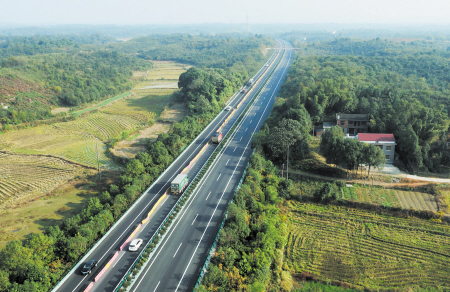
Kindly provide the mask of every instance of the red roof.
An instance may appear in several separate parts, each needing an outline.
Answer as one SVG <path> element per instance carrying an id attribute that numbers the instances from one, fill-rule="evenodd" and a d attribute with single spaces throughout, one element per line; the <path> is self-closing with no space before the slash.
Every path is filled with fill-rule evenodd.
<path id="1" fill-rule="evenodd" d="M 358 137 L 359 141 L 368 142 L 395 142 L 395 138 L 393 134 L 379 133 L 358 133 Z"/>

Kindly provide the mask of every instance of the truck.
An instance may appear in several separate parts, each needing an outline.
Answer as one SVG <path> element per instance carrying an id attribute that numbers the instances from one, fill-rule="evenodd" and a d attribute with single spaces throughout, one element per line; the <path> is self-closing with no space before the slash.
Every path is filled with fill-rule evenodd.
<path id="1" fill-rule="evenodd" d="M 247 82 L 247 84 L 249 87 L 253 86 L 254 82 L 253 78 L 251 79 Z"/>
<path id="2" fill-rule="evenodd" d="M 216 143 L 216 144 L 220 143 L 223 137 L 223 133 L 221 132 L 217 132 L 212 136 L 211 141 L 212 143 Z"/>
<path id="3" fill-rule="evenodd" d="M 185 174 L 178 174 L 175 178 L 171 183 L 171 191 L 175 194 L 181 194 L 187 186 L 189 181 L 187 175 Z"/>

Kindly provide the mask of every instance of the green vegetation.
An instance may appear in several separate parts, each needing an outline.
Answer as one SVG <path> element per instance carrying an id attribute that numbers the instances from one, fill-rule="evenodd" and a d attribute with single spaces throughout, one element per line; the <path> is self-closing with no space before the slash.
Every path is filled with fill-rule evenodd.
<path id="1" fill-rule="evenodd" d="M 137 38 L 125 43 L 112 43 L 110 39 L 99 36 L 85 37 L 72 37 L 6 38 L 0 49 L 0 101 L 3 105 L 0 109 L 0 131 L 9 131 L 13 125 L 51 118 L 50 107 L 55 105 L 76 107 L 91 102 L 97 102 L 122 93 L 132 88 L 131 76 L 133 71 L 143 71 L 152 67 L 152 63 L 146 60 L 172 60 L 204 67 L 214 67 L 224 69 L 240 66 L 236 71 L 252 73 L 256 71 L 260 63 L 265 60 L 266 49 L 263 44 L 272 45 L 274 40 L 260 36 L 247 38 L 239 38 L 228 36 L 209 37 L 177 35 Z"/>
<path id="2" fill-rule="evenodd" d="M 290 291 L 293 287 L 293 281 L 290 274 L 283 265 L 283 249 L 287 241 L 288 229 L 286 222 L 286 216 L 279 209 L 277 204 L 285 197 L 289 197 L 290 182 L 276 177 L 276 169 L 271 161 L 266 161 L 260 154 L 254 154 L 251 159 L 246 178 L 229 207 L 225 224 L 220 233 L 217 251 L 209 264 L 208 270 L 200 286 L 195 291 Z"/>
<path id="3" fill-rule="evenodd" d="M 25 242 L 15 241 L 10 241 L 0 253 L 0 291 L 33 290 L 46 291 L 56 284 L 61 277 L 107 230 L 129 207 L 142 193 L 178 155 L 203 129 L 223 107 L 228 98 L 248 79 L 248 69 L 240 63 L 225 69 L 202 69 L 192 68 L 180 76 L 180 83 L 181 91 L 176 97 L 188 103 L 190 112 L 181 122 L 175 123 L 169 133 L 159 135 L 157 141 L 148 145 L 148 150 L 139 154 L 125 166 L 125 170 L 116 184 L 110 184 L 108 192 L 104 191 L 100 195 L 91 197 L 87 199 L 82 210 L 72 217 L 65 219 L 60 225 L 50 226 L 46 229 L 44 234 L 32 234 Z M 95 134 L 105 139 L 110 138 L 123 127 L 105 127 L 106 123 L 98 116 L 102 112 L 85 117 L 90 122 L 80 124 L 80 128 L 94 128 Z M 101 110 L 111 112 L 116 110 L 117 103 Z M 102 127 L 92 126 L 97 124 Z M 159 108 L 163 110 L 164 106 Z"/>
<path id="4" fill-rule="evenodd" d="M 389 290 L 410 287 L 433 287 L 443 289 L 449 289 L 448 267 L 450 255 L 448 244 L 450 237 L 450 230 L 448 226 L 418 219 L 404 219 L 377 215 L 371 212 L 341 207 L 317 205 L 309 203 L 296 203 L 292 202 L 289 214 L 290 228 L 290 233 L 286 251 L 287 264 L 294 273 L 312 273 L 324 280 L 336 280 L 372 290 Z"/>
<path id="5" fill-rule="evenodd" d="M 371 167 L 383 168 L 386 161 L 382 150 L 373 144 L 369 144 L 363 143 L 355 139 L 345 139 L 344 133 L 342 132 L 342 128 L 336 125 L 329 130 L 325 132 L 321 138 L 320 147 L 321 152 L 326 159 L 326 162 L 332 164 L 340 164 L 345 165 L 347 169 L 351 170 L 357 168 L 362 164 L 368 165 L 368 176 L 370 172 Z"/>
<path id="6" fill-rule="evenodd" d="M 295 99 L 307 109 L 314 124 L 319 124 L 324 121 L 333 121 L 335 113 L 367 113 L 370 117 L 369 128 L 370 132 L 393 133 L 397 141 L 396 151 L 400 159 L 410 170 L 425 169 L 431 171 L 440 171 L 450 160 L 450 153 L 445 149 L 446 134 L 449 124 L 448 110 L 449 82 L 447 75 L 450 53 L 437 47 L 408 45 L 379 40 L 365 41 L 356 41 L 345 39 L 304 46 L 297 57 L 289 72 L 279 95 Z M 325 56 L 308 56 L 311 54 L 334 54 Z"/>

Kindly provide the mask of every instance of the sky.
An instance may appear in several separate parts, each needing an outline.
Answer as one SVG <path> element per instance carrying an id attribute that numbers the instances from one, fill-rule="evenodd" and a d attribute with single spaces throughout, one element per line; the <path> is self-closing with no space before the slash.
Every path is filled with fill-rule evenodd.
<path id="1" fill-rule="evenodd" d="M 276 23 L 335 23 L 414 24 L 450 24 L 450 0 L 296 0 L 158 0 L 8 0 L 0 0 L 0 23 L 27 25 L 71 24 L 113 24 L 124 25 L 147 24 L 187 24 L 210 23 L 247 23 L 247 15 L 249 24 Z"/>

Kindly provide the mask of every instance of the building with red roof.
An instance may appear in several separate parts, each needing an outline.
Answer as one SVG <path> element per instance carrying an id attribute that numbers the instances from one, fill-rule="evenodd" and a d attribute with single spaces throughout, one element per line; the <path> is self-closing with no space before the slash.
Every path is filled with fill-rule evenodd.
<path id="1" fill-rule="evenodd" d="M 367 143 L 369 144 L 373 144 L 381 148 L 386 158 L 386 163 L 392 164 L 394 161 L 395 146 L 396 144 L 395 138 L 393 134 L 381 133 L 357 133 L 357 139 L 361 142 Z"/>

